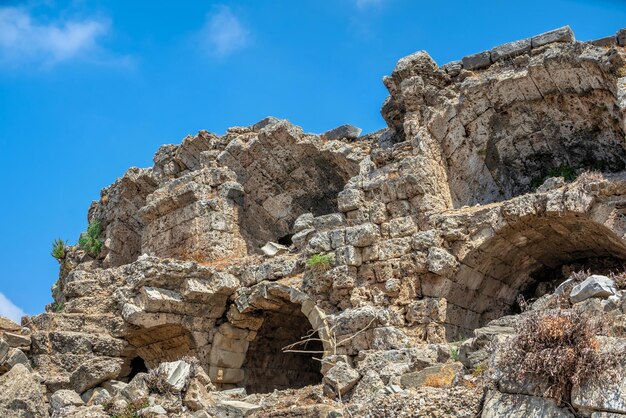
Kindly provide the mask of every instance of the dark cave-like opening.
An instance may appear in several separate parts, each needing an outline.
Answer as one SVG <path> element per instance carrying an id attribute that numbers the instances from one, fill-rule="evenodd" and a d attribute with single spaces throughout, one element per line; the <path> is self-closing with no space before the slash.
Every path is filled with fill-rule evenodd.
<path id="1" fill-rule="evenodd" d="M 311 326 L 307 318 L 301 313 L 299 304 L 288 303 L 278 311 L 268 311 L 264 313 L 264 322 L 255 339 L 251 342 L 247 352 L 247 357 L 242 367 L 245 373 L 244 387 L 248 393 L 269 393 L 276 389 L 281 390 L 292 388 L 299 388 L 320 383 L 322 379 L 321 368 L 321 362 L 315 358 L 322 358 L 323 347 L 321 342 L 317 340 L 317 333 L 311 334 Z M 283 349 L 288 345 L 301 341 L 307 335 L 310 341 L 299 345 L 294 349 L 301 352 L 287 352 Z"/>

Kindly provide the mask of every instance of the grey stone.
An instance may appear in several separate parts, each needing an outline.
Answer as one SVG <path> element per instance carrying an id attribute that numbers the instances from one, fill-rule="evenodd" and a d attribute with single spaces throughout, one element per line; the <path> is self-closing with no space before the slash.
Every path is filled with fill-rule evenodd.
<path id="1" fill-rule="evenodd" d="M 487 394 L 481 418 L 574 418 L 574 415 L 565 409 L 559 408 L 554 401 L 543 398 L 531 396 L 515 394 L 505 394 L 491 389 Z"/>
<path id="2" fill-rule="evenodd" d="M 557 42 L 574 42 L 575 38 L 573 32 L 569 26 L 565 26 L 560 28 L 537 35 L 531 38 L 532 43 L 532 47 L 534 48 Z"/>
<path id="3" fill-rule="evenodd" d="M 179 361 L 163 363 L 158 367 L 165 372 L 167 384 L 171 387 L 171 389 L 177 392 L 181 392 L 185 387 L 190 376 L 191 370 L 190 364 L 181 360 L 177 360 Z"/>
<path id="4" fill-rule="evenodd" d="M 232 400 L 222 400 L 217 402 L 216 406 L 207 411 L 217 417 L 232 418 L 243 418 L 251 415 L 255 412 L 260 410 L 261 406 L 247 402 Z"/>
<path id="5" fill-rule="evenodd" d="M 616 45 L 617 43 L 617 37 L 615 36 L 609 36 L 590 41 L 589 43 L 595 46 L 602 47 L 611 47 Z"/>
<path id="6" fill-rule="evenodd" d="M 58 390 L 50 397 L 49 404 L 51 412 L 58 411 L 65 407 L 70 406 L 79 406 L 84 405 L 84 402 L 79 395 L 79 394 L 72 390 Z"/>
<path id="7" fill-rule="evenodd" d="M 346 221 L 344 215 L 340 213 L 331 213 L 333 214 L 324 215 L 313 218 L 313 228 L 320 231 L 325 230 L 337 228 L 345 225 Z"/>
<path id="8" fill-rule="evenodd" d="M 570 294 L 570 299 L 574 304 L 590 298 L 594 298 L 598 297 L 603 298 L 616 294 L 617 290 L 616 290 L 614 281 L 605 276 L 599 275 L 592 275 L 573 288 Z"/>
<path id="9" fill-rule="evenodd" d="M 502 59 L 512 58 L 527 52 L 531 50 L 531 39 L 523 39 L 498 46 L 494 48 L 490 51 L 491 55 L 491 59 L 494 63 Z"/>
<path id="10" fill-rule="evenodd" d="M 6 332 L 4 334 L 4 338 L 8 344 L 12 347 L 30 347 L 31 343 L 31 339 L 30 335 L 23 335 L 14 333 Z"/>
<path id="11" fill-rule="evenodd" d="M 21 364 L 17 364 L 8 372 L 0 377 L 0 416 L 4 417 L 19 418 L 48 418 L 48 413 L 45 402 L 44 390 L 38 380 L 26 367 Z"/>
<path id="12" fill-rule="evenodd" d="M 106 381 L 116 377 L 121 373 L 122 359 L 101 357 L 99 358 L 94 358 L 86 361 L 70 376 L 70 383 L 76 392 L 81 393 Z"/>
<path id="13" fill-rule="evenodd" d="M 454 77 L 454 76 L 458 75 L 463 68 L 463 65 L 461 60 L 456 60 L 443 65 L 440 67 L 450 75 Z"/>
<path id="14" fill-rule="evenodd" d="M 339 210 L 343 212 L 351 211 L 359 208 L 363 201 L 363 192 L 357 189 L 345 189 L 339 193 L 337 201 Z"/>
<path id="15" fill-rule="evenodd" d="M 365 247 L 371 245 L 378 239 L 380 235 L 378 226 L 371 223 L 367 223 L 355 226 L 346 228 L 346 240 L 347 244 L 356 247 Z"/>
<path id="16" fill-rule="evenodd" d="M 347 124 L 345 124 L 338 127 L 328 131 L 322 134 L 325 138 L 329 140 L 346 139 L 355 139 L 359 136 L 363 129 Z"/>
<path id="17" fill-rule="evenodd" d="M 152 417 L 156 415 L 166 415 L 167 411 L 160 405 L 154 405 L 142 409 L 136 412 L 139 417 Z"/>
<path id="18" fill-rule="evenodd" d="M 344 362 L 337 362 L 334 366 L 329 369 L 323 379 L 324 383 L 330 387 L 330 394 L 336 394 L 337 390 L 343 396 L 355 386 L 361 377 L 360 373 Z"/>
<path id="19" fill-rule="evenodd" d="M 436 247 L 430 247 L 427 258 L 428 266 L 428 270 L 433 273 L 443 276 L 449 274 L 458 266 L 458 262 L 454 256 L 444 249 Z"/>
<path id="20" fill-rule="evenodd" d="M 491 56 L 489 51 L 485 51 L 467 56 L 462 59 L 463 68 L 467 70 L 475 70 L 487 67 L 492 64 Z"/>
<path id="21" fill-rule="evenodd" d="M 626 46 L 626 28 L 619 30 L 616 35 L 618 45 L 622 46 Z"/>
<path id="22" fill-rule="evenodd" d="M 306 213 L 301 215 L 295 220 L 293 228 L 294 232 L 300 232 L 304 230 L 313 228 L 314 215 L 311 213 Z"/>
<path id="23" fill-rule="evenodd" d="M 280 119 L 270 116 L 269 116 L 254 124 L 250 127 L 253 131 L 257 132 L 266 127 L 277 123 L 281 121 Z"/>
<path id="24" fill-rule="evenodd" d="M 554 190 L 561 187 L 565 184 L 565 179 L 562 177 L 551 177 L 547 179 L 546 179 L 542 185 L 537 188 L 537 192 L 541 193 L 543 192 L 547 192 L 551 190 Z"/>
<path id="25" fill-rule="evenodd" d="M 267 256 L 271 257 L 284 253 L 288 252 L 289 248 L 283 245 L 277 243 L 271 242 L 267 242 L 261 249 L 262 252 Z"/>

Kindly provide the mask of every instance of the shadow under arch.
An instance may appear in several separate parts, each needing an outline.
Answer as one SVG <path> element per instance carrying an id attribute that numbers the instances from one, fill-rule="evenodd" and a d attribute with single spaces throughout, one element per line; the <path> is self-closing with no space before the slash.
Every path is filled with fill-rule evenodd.
<path id="1" fill-rule="evenodd" d="M 565 265 L 572 263 L 584 265 L 587 260 L 598 259 L 610 259 L 621 266 L 626 260 L 626 244 L 621 240 L 622 231 L 615 231 L 584 213 L 564 213 L 526 216 L 506 221 L 493 234 L 460 260 L 460 266 L 453 280 L 457 286 L 445 294 L 448 305 L 447 313 L 448 337 L 467 336 L 474 329 L 485 324 L 489 321 L 511 313 L 518 295 L 522 294 L 543 279 L 538 273 L 544 271 L 559 271 Z"/>
<path id="2" fill-rule="evenodd" d="M 228 313 L 228 322 L 221 325 L 214 339 L 210 359 L 210 375 L 213 381 L 225 389 L 233 386 L 244 387 L 250 393 L 266 393 L 277 389 L 298 388 L 321 382 L 322 378 L 320 358 L 332 353 L 332 344 L 328 339 L 329 331 L 324 314 L 307 295 L 294 288 L 276 283 L 261 283 L 245 291 L 236 298 Z M 285 347 L 303 340 L 309 337 L 309 341 L 297 347 L 298 352 L 286 352 Z"/>

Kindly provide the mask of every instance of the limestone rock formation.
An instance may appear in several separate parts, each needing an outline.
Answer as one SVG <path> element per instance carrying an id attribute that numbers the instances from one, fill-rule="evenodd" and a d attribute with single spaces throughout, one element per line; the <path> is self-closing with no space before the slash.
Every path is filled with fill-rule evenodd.
<path id="1" fill-rule="evenodd" d="M 232 127 L 222 136 L 202 131 L 176 145 L 164 145 L 156 152 L 152 168 L 132 168 L 102 192 L 89 209 L 88 220 L 101 226 L 102 250 L 96 254 L 68 246 L 47 312 L 23 320 L 21 326 L 0 319 L 0 370 L 4 395 L 0 409 L 10 416 L 87 416 L 134 414 L 188 417 L 225 416 L 373 416 L 477 416 L 488 417 L 626 413 L 624 387 L 607 380 L 593 380 L 571 388 L 571 410 L 536 391 L 545 381 L 515 387 L 497 367 L 491 373 L 494 384 L 483 399 L 482 368 L 500 358 L 499 344 L 521 333 L 516 327 L 531 301 L 533 310 L 583 311 L 606 324 L 601 334 L 619 348 L 626 337 L 626 282 L 621 275 L 626 257 L 626 56 L 624 31 L 598 41 L 578 42 L 567 26 L 439 66 L 424 50 L 401 59 L 384 82 L 390 94 L 380 110 L 388 128 L 364 136 L 356 126 L 344 125 L 320 135 L 307 133 L 285 120 L 269 117 L 249 127 Z M 591 273 L 615 276 L 601 281 Z"/>

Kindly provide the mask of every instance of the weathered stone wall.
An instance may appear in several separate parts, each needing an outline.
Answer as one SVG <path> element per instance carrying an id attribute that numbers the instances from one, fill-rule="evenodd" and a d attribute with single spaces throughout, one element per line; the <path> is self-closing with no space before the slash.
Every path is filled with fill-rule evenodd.
<path id="1" fill-rule="evenodd" d="M 102 221 L 105 250 L 96 260 L 73 248 L 54 291 L 57 309 L 27 320 L 33 341 L 30 355 L 50 391 L 71 386 L 84 391 L 86 375 L 92 387 L 112 378 L 127 379 L 141 361 L 149 368 L 186 355 L 196 356 L 214 384 L 223 389 L 241 386 L 261 393 L 322 379 L 311 354 L 289 355 L 280 349 L 309 331 L 318 333 L 317 354 L 343 356 L 351 361 L 369 350 L 401 350 L 420 343 L 441 343 L 464 335 L 515 308 L 517 296 L 537 286 L 541 269 L 559 270 L 564 264 L 602 257 L 619 262 L 626 260 L 624 112 L 626 108 L 626 55 L 623 36 L 590 43 L 574 42 L 570 29 L 560 30 L 493 49 L 440 67 L 423 51 L 401 59 L 385 82 L 390 95 L 381 109 L 389 129 L 361 137 L 357 128 L 345 127 L 319 135 L 309 134 L 285 121 L 269 118 L 249 127 L 230 128 L 223 137 L 204 132 L 158 150 L 151 169 L 132 169 L 110 187 L 90 209 L 89 219 Z M 329 269 L 307 267 L 307 258 L 321 254 L 330 255 Z M 286 245 L 269 254 L 259 248 L 269 240 Z M 567 183 L 556 176 L 564 170 L 579 179 Z"/>

